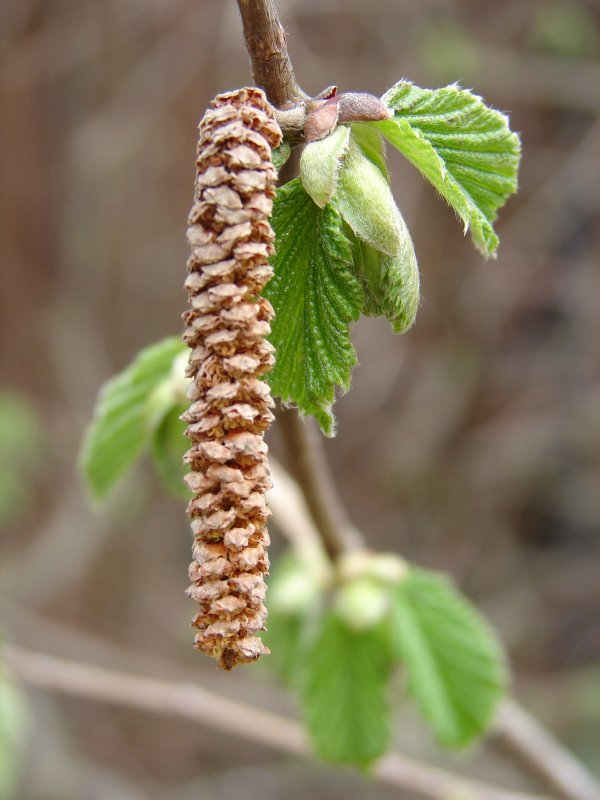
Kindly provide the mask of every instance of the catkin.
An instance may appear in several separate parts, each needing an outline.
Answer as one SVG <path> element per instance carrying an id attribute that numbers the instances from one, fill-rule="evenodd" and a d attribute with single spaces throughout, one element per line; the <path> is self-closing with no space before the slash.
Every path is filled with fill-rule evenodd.
<path id="1" fill-rule="evenodd" d="M 257 634 L 264 629 L 266 617 L 264 577 L 268 570 L 266 521 L 270 513 L 264 498 L 270 482 L 264 433 L 273 419 L 271 394 L 267 383 L 261 379 L 274 362 L 273 347 L 266 339 L 274 309 L 260 293 L 273 274 L 268 260 L 273 251 L 274 234 L 269 222 L 277 177 L 270 153 L 281 141 L 281 132 L 263 92 L 252 87 L 218 96 L 200 122 L 194 202 L 189 218 L 188 238 L 191 250 L 186 283 L 191 307 L 185 313 L 184 341 L 191 349 L 188 365 L 190 409 L 183 415 L 191 445 L 183 460 L 190 467 L 185 482 L 194 495 L 188 506 L 194 540 L 188 595 L 200 605 L 192 624 L 197 628 L 194 647 L 214 657 L 224 670 L 253 661 L 268 651 Z"/>

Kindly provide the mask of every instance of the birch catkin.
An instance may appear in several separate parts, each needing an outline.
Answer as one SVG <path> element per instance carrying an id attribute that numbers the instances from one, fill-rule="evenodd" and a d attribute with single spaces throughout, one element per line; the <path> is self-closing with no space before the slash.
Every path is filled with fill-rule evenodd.
<path id="1" fill-rule="evenodd" d="M 266 340 L 274 310 L 260 292 L 273 274 L 267 258 L 273 253 L 274 234 L 269 223 L 277 175 L 271 160 L 271 150 L 281 142 L 281 132 L 262 91 L 249 88 L 218 96 L 200 122 L 194 203 L 189 218 L 188 238 L 191 249 L 186 284 L 191 306 L 185 314 L 184 340 L 191 349 L 187 372 L 192 381 L 187 394 L 192 404 L 183 416 L 192 445 L 184 459 L 190 470 L 185 479 L 194 496 L 188 507 L 194 540 L 188 595 L 200 605 L 192 624 L 198 629 L 194 646 L 214 657 L 225 670 L 255 660 L 268 650 L 257 635 L 264 627 L 266 618 L 264 577 L 268 567 L 266 520 L 269 514 L 264 495 L 270 484 L 264 433 L 273 419 L 270 389 L 261 378 L 273 366 L 273 346 Z"/>

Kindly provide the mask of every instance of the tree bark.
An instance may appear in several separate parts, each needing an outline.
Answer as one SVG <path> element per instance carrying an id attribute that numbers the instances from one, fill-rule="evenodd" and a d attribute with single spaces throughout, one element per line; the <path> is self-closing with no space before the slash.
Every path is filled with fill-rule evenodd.
<path id="1" fill-rule="evenodd" d="M 298 85 L 288 53 L 285 32 L 279 20 L 273 0 L 237 0 L 242 20 L 246 47 L 250 57 L 252 74 L 256 85 L 264 90 L 270 103 L 276 108 L 306 100 L 307 96 Z"/>

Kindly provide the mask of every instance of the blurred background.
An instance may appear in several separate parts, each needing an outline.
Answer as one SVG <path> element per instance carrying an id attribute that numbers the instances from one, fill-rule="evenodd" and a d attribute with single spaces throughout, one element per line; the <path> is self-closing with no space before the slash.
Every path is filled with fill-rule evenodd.
<path id="1" fill-rule="evenodd" d="M 337 402 L 338 436 L 324 445 L 349 511 L 374 548 L 396 551 L 421 564 L 448 571 L 498 626 L 513 661 L 515 694 L 590 766 L 600 771 L 600 143 L 600 3 L 580 0 L 485 3 L 467 0 L 278 0 L 299 82 L 311 95 L 330 85 L 380 94 L 402 76 L 429 88 L 458 80 L 510 115 L 524 148 L 520 193 L 500 212 L 498 260 L 483 263 L 450 210 L 398 154 L 390 153 L 394 192 L 412 233 L 422 272 L 422 305 L 415 328 L 398 339 L 383 321 L 363 319 L 353 329 L 360 362 L 350 393 Z M 188 621 L 194 611 L 183 594 L 191 539 L 182 503 L 166 496 L 149 464 L 142 464 L 102 511 L 93 512 L 76 468 L 77 451 L 100 384 L 127 364 L 142 346 L 183 329 L 186 216 L 191 202 L 197 122 L 214 94 L 251 82 L 234 0 L 7 0 L 0 9 L 0 627 L 5 640 L 49 653 L 172 679 L 186 677 L 217 691 L 290 714 L 294 704 L 263 667 L 217 675 L 212 663 L 193 652 Z M 19 797 L 28 800 L 109 798 L 113 800 L 213 798 L 341 797 L 386 798 L 400 793 L 185 722 L 32 691 L 11 730 L 23 729 Z M 439 751 L 408 705 L 398 704 L 396 740 L 404 751 L 521 789 L 533 785 L 502 753 L 484 744 L 458 760 Z M 275 425 L 269 444 L 285 461 Z M 273 527 L 274 556 L 286 545 Z"/>

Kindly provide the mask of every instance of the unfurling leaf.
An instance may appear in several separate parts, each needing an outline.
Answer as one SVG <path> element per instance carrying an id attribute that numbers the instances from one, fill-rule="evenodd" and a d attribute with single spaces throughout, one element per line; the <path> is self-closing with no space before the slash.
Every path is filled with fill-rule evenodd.
<path id="1" fill-rule="evenodd" d="M 358 241 L 355 250 L 355 260 L 365 291 L 365 302 L 363 313 L 373 316 L 383 316 L 391 323 L 394 333 L 402 333 L 409 329 L 414 322 L 419 306 L 419 289 L 420 283 L 419 270 L 412 240 L 399 210 L 395 209 L 398 225 L 401 231 L 401 249 L 394 257 L 381 253 L 365 242 Z"/>
<path id="2" fill-rule="evenodd" d="M 406 666 L 408 692 L 416 701 L 424 717 L 432 726 L 439 740 L 447 746 L 460 747 L 467 745 L 488 727 L 506 684 L 506 669 L 502 647 L 490 626 L 474 607 L 451 584 L 444 576 L 414 568 L 395 590 L 392 619 L 392 636 L 397 656 Z"/>
<path id="3" fill-rule="evenodd" d="M 385 150 L 385 141 L 381 134 L 371 123 L 365 122 L 357 122 L 351 124 L 351 130 L 353 138 L 360 148 L 365 156 L 377 167 L 385 178 L 389 181 Z"/>
<path id="4" fill-rule="evenodd" d="M 406 81 L 400 81 L 381 98 L 395 112 L 392 119 L 372 123 L 400 152 L 420 170 L 454 209 L 463 222 L 478 249 L 486 255 L 494 255 L 499 242 L 492 226 L 498 210 L 516 190 L 520 150 L 519 137 L 509 129 L 507 117 L 485 105 L 479 97 L 454 85 L 435 90 L 421 89 Z"/>
<path id="5" fill-rule="evenodd" d="M 339 126 L 336 130 L 324 139 L 307 144 L 303 150 L 300 162 L 300 178 L 304 189 L 318 206 L 322 208 L 330 201 L 336 187 L 337 179 L 343 157 L 347 150 L 350 136 L 350 129 L 345 126 Z"/>
<path id="6" fill-rule="evenodd" d="M 302 412 L 313 415 L 327 434 L 333 434 L 333 417 L 331 411 L 337 387 L 347 391 L 349 387 L 351 371 L 356 362 L 356 355 L 350 339 L 349 323 L 358 318 L 363 302 L 363 294 L 360 282 L 353 272 L 351 247 L 342 229 L 342 219 L 331 203 L 321 210 L 304 190 L 299 179 L 295 179 L 278 190 L 271 222 L 276 234 L 276 253 L 272 260 L 275 276 L 266 286 L 265 295 L 274 306 L 275 313 L 270 340 L 276 348 L 276 363 L 268 377 L 273 393 L 284 401 L 297 405 Z"/>
<path id="7" fill-rule="evenodd" d="M 80 456 L 80 464 L 92 496 L 97 500 L 102 500 L 149 445 L 154 430 L 170 407 L 181 399 L 177 394 L 183 378 L 174 374 L 175 362 L 185 349 L 179 338 L 168 338 L 141 351 L 127 368 L 104 384 L 99 396 L 92 421 L 85 435 Z"/>
<path id="8" fill-rule="evenodd" d="M 381 626 L 361 632 L 350 630 L 334 612 L 328 612 L 322 617 L 311 648 L 304 656 L 305 670 L 301 682 L 301 691 L 304 716 L 314 745 L 320 756 L 325 760 L 340 764 L 350 764 L 366 767 L 384 753 L 389 743 L 390 730 L 387 688 L 391 664 L 388 646 Z"/>
<path id="9" fill-rule="evenodd" d="M 387 255 L 397 255 L 402 246 L 402 231 L 399 225 L 395 201 L 386 179 L 380 170 L 363 152 L 357 143 L 351 138 L 349 148 L 339 175 L 337 187 L 334 197 L 334 203 L 344 219 L 358 237 Z"/>

